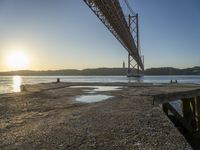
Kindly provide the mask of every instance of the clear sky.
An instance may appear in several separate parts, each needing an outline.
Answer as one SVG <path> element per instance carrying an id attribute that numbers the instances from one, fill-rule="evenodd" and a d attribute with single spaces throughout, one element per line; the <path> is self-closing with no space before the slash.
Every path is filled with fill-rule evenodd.
<path id="1" fill-rule="evenodd" d="M 6 65 L 6 59 L 15 52 L 20 52 L 24 54 L 26 58 L 27 65 L 20 69 L 40 70 L 57 69 L 78 69 L 104 67 L 122 67 L 122 62 L 127 60 L 127 52 L 99 20 L 82 0 L 0 0 L 0 71 L 13 70 Z M 129 0 L 130 4 L 134 11 L 139 13 L 140 21 L 140 40 L 142 53 L 145 57 L 145 68 L 156 67 L 176 67 L 183 68 L 195 66 L 200 66 L 200 0 Z"/>

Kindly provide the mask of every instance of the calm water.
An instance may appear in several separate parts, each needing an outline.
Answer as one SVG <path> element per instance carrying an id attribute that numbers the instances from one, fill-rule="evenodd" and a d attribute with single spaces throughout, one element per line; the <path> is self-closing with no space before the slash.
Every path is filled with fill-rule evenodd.
<path id="1" fill-rule="evenodd" d="M 55 82 L 56 80 L 56 78 L 60 78 L 62 82 L 136 82 L 155 83 L 169 83 L 171 79 L 172 80 L 178 80 L 179 83 L 193 83 L 200 84 L 200 76 L 145 76 L 139 80 L 134 78 L 128 79 L 127 77 L 123 76 L 0 76 L 0 94 L 4 93 L 19 92 L 20 90 L 20 88 L 19 88 L 21 84 L 33 84 L 40 83 Z"/>
<path id="2" fill-rule="evenodd" d="M 106 100 L 113 97 L 114 96 L 105 95 L 97 94 L 95 95 L 84 95 L 76 97 L 76 101 L 86 103 L 93 103 L 101 101 Z"/>
<path id="3" fill-rule="evenodd" d="M 83 90 L 86 94 L 80 95 L 75 98 L 76 101 L 86 103 L 92 103 L 99 102 L 105 100 L 106 100 L 113 97 L 114 96 L 108 95 L 98 94 L 98 92 L 109 91 L 113 91 L 120 90 L 121 87 L 115 86 L 73 86 L 70 88 L 80 88 L 78 87 L 87 88 Z"/>

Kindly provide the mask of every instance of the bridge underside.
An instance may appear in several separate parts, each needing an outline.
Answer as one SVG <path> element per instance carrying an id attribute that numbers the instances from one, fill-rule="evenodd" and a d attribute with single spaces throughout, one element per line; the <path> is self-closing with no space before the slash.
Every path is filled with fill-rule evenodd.
<path id="1" fill-rule="evenodd" d="M 126 19 L 122 10 L 120 4 L 118 0 L 84 0 L 84 1 L 96 15 L 110 31 L 123 46 L 128 52 L 130 57 L 135 60 L 139 70 L 139 67 L 143 72 L 144 68 L 143 62 L 139 53 L 139 51 L 138 38 L 136 41 L 132 35 L 132 32 L 136 32 L 137 29 L 138 31 L 138 26 L 134 27 L 131 31 L 131 24 L 133 23 L 137 25 L 138 21 L 134 19 L 131 22 L 131 18 L 135 16 L 129 16 L 129 22 L 127 23 Z M 127 66 L 130 68 L 131 66 L 132 65 Z"/>

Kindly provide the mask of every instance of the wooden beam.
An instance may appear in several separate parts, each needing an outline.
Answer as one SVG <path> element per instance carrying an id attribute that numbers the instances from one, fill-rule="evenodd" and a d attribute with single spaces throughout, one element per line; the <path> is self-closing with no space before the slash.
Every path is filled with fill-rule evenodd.
<path id="1" fill-rule="evenodd" d="M 197 127 L 197 131 L 200 131 L 200 96 L 196 96 L 198 97 L 195 97 L 195 118 Z"/>
<path id="2" fill-rule="evenodd" d="M 200 96 L 200 89 L 194 89 L 196 90 L 192 90 L 186 91 L 176 92 L 161 94 L 153 95 L 154 100 L 153 100 L 154 105 L 162 104 L 172 101 L 180 99 L 188 98 L 186 99 L 192 98 L 198 96 Z"/>
<path id="3" fill-rule="evenodd" d="M 176 118 L 183 126 L 183 127 L 189 131 L 189 132 L 193 132 L 193 128 L 192 128 L 191 124 L 188 123 L 176 110 L 170 103 L 165 103 L 164 105 L 163 103 L 163 107 L 166 111 L 168 109 Z"/>

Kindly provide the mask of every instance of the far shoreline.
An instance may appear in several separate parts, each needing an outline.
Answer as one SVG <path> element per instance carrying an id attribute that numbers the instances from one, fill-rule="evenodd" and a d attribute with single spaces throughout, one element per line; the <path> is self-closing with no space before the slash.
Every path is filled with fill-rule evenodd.
<path id="1" fill-rule="evenodd" d="M 51 70 L 42 70 L 38 71 L 30 70 L 24 70 L 12 71 L 0 72 L 0 76 L 12 76 L 16 75 L 23 76 L 126 76 L 127 74 L 127 68 L 95 68 L 91 69 L 85 69 L 81 70 L 73 69 Z M 182 69 L 169 67 L 151 68 L 147 69 L 142 73 L 140 73 L 145 75 L 143 76 L 169 76 L 176 75 L 180 76 L 185 75 L 200 75 L 200 67 L 196 66 L 196 67 Z M 133 75 L 134 73 L 135 69 L 134 71 L 133 69 Z"/>

